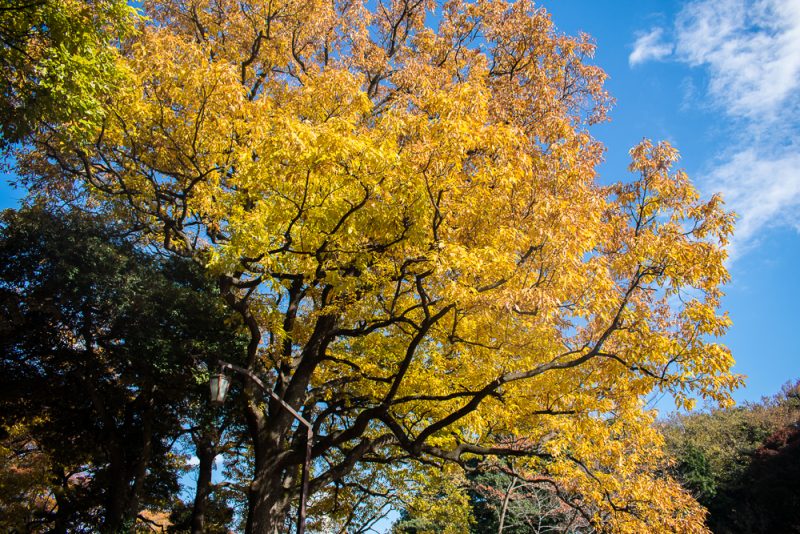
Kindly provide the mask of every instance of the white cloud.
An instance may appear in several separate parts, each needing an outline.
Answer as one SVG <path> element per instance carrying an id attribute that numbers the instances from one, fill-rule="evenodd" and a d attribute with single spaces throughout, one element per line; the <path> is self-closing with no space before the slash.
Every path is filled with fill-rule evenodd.
<path id="1" fill-rule="evenodd" d="M 776 153 L 765 153 L 753 148 L 749 148 L 734 154 L 720 165 L 715 167 L 704 179 L 706 189 L 722 193 L 728 207 L 739 214 L 731 252 L 733 257 L 740 255 L 756 244 L 761 231 L 768 228 L 785 225 L 797 227 L 800 220 L 796 215 L 800 206 L 800 150 L 786 149 Z"/>
<path id="2" fill-rule="evenodd" d="M 224 459 L 222 455 L 217 455 L 214 459 L 214 469 L 221 469 L 224 464 Z M 199 465 L 200 461 L 198 457 L 193 455 L 187 461 L 187 466 L 194 467 Z"/>
<path id="3" fill-rule="evenodd" d="M 662 28 L 655 28 L 649 32 L 639 34 L 634 44 L 634 48 L 629 57 L 629 63 L 632 67 L 650 60 L 660 60 L 672 54 L 674 46 L 671 43 L 663 41 L 663 34 L 664 32 Z"/>
<path id="4" fill-rule="evenodd" d="M 713 100 L 732 116 L 762 121 L 782 112 L 785 106 L 795 106 L 796 91 L 800 82 L 800 0 L 703 0 L 688 4 L 678 15 L 675 26 L 676 43 L 675 54 L 678 59 L 693 66 L 705 66 L 710 74 L 709 93 Z"/>
<path id="5" fill-rule="evenodd" d="M 739 255 L 757 243 L 762 231 L 775 226 L 792 226 L 800 230 L 800 218 L 797 214 L 800 207 L 800 0 L 694 0 L 687 3 L 676 17 L 670 44 L 663 31 L 654 30 L 637 38 L 634 54 L 645 36 L 654 36 L 649 42 L 671 52 L 666 55 L 640 53 L 629 58 L 631 66 L 652 59 L 669 59 L 704 69 L 709 82 L 706 91 L 692 91 L 690 98 L 704 98 L 707 105 L 722 112 L 718 126 L 728 124 L 730 136 L 729 144 L 701 181 L 704 191 L 721 191 L 728 205 L 739 214 L 732 252 Z"/>

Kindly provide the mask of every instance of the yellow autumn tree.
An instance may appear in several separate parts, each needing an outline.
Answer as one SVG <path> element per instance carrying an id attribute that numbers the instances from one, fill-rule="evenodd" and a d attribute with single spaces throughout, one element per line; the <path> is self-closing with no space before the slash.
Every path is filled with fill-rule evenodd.
<path id="1" fill-rule="evenodd" d="M 171 0 L 144 2 L 148 22 L 122 48 L 121 60 L 134 81 L 116 95 L 92 144 L 75 148 L 56 132 L 43 135 L 21 160 L 38 192 L 65 195 L 87 207 L 112 210 L 162 250 L 195 258 L 218 276 L 222 295 L 248 324 L 252 340 L 246 355 L 220 355 L 239 362 L 314 424 L 311 514 L 342 522 L 353 506 L 325 493 L 354 494 L 364 485 L 346 483 L 362 468 L 389 486 L 421 489 L 428 466 L 510 455 L 570 491 L 603 529 L 618 532 L 702 532 L 704 511 L 662 471 L 661 441 L 642 399 L 655 390 L 670 392 L 681 406 L 701 397 L 725 403 L 737 383 L 728 349 L 712 341 L 730 324 L 717 310 L 727 274 L 724 264 L 732 220 L 717 197 L 702 201 L 684 173 L 673 168 L 678 154 L 668 144 L 644 141 L 631 151 L 634 180 L 604 188 L 595 179 L 604 148 L 588 132 L 592 124 L 605 119 L 610 100 L 603 87 L 604 73 L 588 62 L 595 48 L 589 38 L 559 35 L 546 12 L 529 1 L 337 0 Z M 254 460 L 247 532 L 270 533 L 280 528 L 299 492 L 306 433 L 283 408 L 247 379 L 242 383 Z M 462 532 L 468 519 L 450 509 L 452 531 Z M 432 514 L 446 514 L 440 503 L 428 502 Z M 443 484 L 457 495 L 459 484 Z"/>
<path id="2" fill-rule="evenodd" d="M 74 142 L 80 142 L 84 135 L 101 125 L 104 110 L 103 101 L 119 84 L 125 83 L 125 73 L 117 59 L 118 49 L 111 44 L 130 35 L 138 18 L 137 12 L 124 0 L 3 0 L 0 6 L 0 146 L 3 150 L 16 143 L 25 142 L 32 131 L 60 128 L 62 134 L 71 133 Z"/>

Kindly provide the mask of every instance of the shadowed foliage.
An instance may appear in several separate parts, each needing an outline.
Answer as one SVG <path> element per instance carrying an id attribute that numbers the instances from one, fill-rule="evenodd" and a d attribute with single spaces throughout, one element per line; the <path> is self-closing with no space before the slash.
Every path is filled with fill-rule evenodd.
<path id="1" fill-rule="evenodd" d="M 50 212 L 36 208 L 4 213 L 0 227 L 0 306 L 4 319 L 0 332 L 2 388 L 0 395 L 0 425 L 9 430 L 24 425 L 15 450 L 37 451 L 47 475 L 40 475 L 38 483 L 50 491 L 43 506 L 30 502 L 36 509 L 17 530 L 51 528 L 54 532 L 115 531 L 133 526 L 141 509 L 164 509 L 178 490 L 177 477 L 182 460 L 172 449 L 198 401 L 207 395 L 207 375 L 202 369 L 221 354 L 235 354 L 243 349 L 220 301 L 199 269 L 185 261 L 147 256 L 117 228 L 76 212 Z M 16 496 L 3 494 L 4 503 Z"/>

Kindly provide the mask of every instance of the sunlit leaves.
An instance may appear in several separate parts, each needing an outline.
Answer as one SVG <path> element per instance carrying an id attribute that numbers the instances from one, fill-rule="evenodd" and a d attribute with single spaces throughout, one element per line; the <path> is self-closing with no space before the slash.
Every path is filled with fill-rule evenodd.
<path id="1" fill-rule="evenodd" d="M 0 112 L 1 143 L 5 145 L 25 140 L 32 131 L 58 128 L 75 143 L 83 143 L 96 133 L 105 117 L 107 102 L 117 88 L 125 83 L 126 70 L 118 61 L 118 44 L 132 34 L 139 14 L 123 0 L 98 0 L 87 2 L 76 0 L 50 0 L 38 2 L 13 0 L 4 3 L 0 15 L 0 60 L 3 90 Z"/>
<path id="2" fill-rule="evenodd" d="M 236 2 L 227 0 L 150 2 L 151 21 L 126 51 L 124 63 L 136 82 L 121 92 L 91 150 L 75 154 L 66 143 L 41 147 L 31 160 L 56 162 L 85 184 L 90 195 L 168 251 L 193 257 L 217 274 L 239 284 L 238 298 L 251 304 L 261 345 L 252 367 L 275 383 L 275 389 L 305 392 L 296 405 L 315 418 L 329 448 L 317 453 L 332 464 L 380 458 L 388 473 L 399 456 L 435 462 L 508 452 L 530 456 L 530 469 L 545 470 L 561 483 L 578 489 L 596 512 L 595 519 L 621 531 L 700 529 L 702 514 L 696 504 L 660 472 L 660 440 L 642 400 L 654 391 L 671 391 L 679 405 L 690 405 L 697 395 L 725 403 L 740 379 L 730 374 L 731 355 L 711 338 L 724 332 L 730 321 L 717 310 L 727 275 L 724 248 L 733 226 L 718 197 L 703 201 L 677 164 L 677 152 L 667 144 L 644 141 L 631 150 L 633 181 L 602 188 L 595 179 L 604 148 L 589 135 L 588 126 L 604 119 L 610 100 L 603 87 L 604 73 L 588 62 L 595 48 L 588 38 L 559 35 L 546 12 L 527 1 L 446 2 L 437 25 L 429 24 L 434 2 Z M 376 448 L 354 457 L 364 442 Z"/>

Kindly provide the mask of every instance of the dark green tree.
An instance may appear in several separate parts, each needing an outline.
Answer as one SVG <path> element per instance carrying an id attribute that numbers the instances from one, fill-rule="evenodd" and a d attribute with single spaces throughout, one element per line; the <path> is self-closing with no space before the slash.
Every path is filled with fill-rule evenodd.
<path id="1" fill-rule="evenodd" d="M 51 212 L 41 209 L 28 209 L 18 212 L 6 211 L 0 223 L 0 313 L 4 319 L 0 327 L 1 371 L 5 384 L 0 393 L 0 423 L 5 428 L 27 421 L 30 436 L 51 460 L 50 477 L 53 506 L 40 511 L 39 523 L 55 532 L 130 531 L 142 510 L 165 510 L 174 502 L 182 458 L 175 454 L 174 442 L 188 429 L 198 429 L 197 415 L 210 409 L 206 406 L 208 370 L 222 354 L 228 359 L 243 351 L 241 338 L 218 296 L 214 295 L 214 284 L 192 263 L 145 254 L 134 242 L 112 226 L 77 212 Z"/>
<path id="2" fill-rule="evenodd" d="M 668 451 L 675 460 L 676 476 L 709 511 L 708 526 L 716 533 L 747 533 L 800 532 L 800 419 L 800 383 L 788 384 L 775 396 L 734 408 L 671 417 L 663 427 Z"/>
<path id="3" fill-rule="evenodd" d="M 214 491 L 208 495 L 203 512 L 203 523 L 201 532 L 208 534 L 228 534 L 231 525 L 235 518 L 235 511 L 230 505 L 222 492 Z M 194 521 L 196 517 L 193 504 L 177 501 L 173 506 L 170 515 L 171 524 L 166 531 L 173 533 L 193 532 L 195 527 Z"/>
<path id="4" fill-rule="evenodd" d="M 723 534 L 745 533 L 800 533 L 800 421 L 777 430 L 754 452 L 752 461 L 736 486 L 730 490 L 728 501 L 734 504 L 728 514 L 712 514 L 710 525 L 715 532 Z"/>

